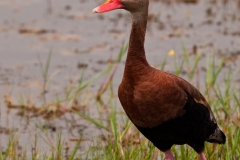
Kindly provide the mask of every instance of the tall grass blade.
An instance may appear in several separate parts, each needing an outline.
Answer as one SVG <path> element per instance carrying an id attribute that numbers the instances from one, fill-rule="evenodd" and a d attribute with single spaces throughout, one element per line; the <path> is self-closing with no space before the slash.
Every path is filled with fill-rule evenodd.
<path id="1" fill-rule="evenodd" d="M 105 125 L 101 123 L 86 115 L 79 112 L 76 112 L 76 114 L 77 114 L 86 120 L 90 122 L 98 127 L 107 130 L 105 131 L 109 131 L 109 129 L 108 128 L 104 126 Z"/>

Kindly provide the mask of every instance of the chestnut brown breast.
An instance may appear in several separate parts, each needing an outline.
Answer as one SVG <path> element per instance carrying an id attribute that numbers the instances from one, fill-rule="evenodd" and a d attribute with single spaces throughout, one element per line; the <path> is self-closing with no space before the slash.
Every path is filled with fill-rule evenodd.
<path id="1" fill-rule="evenodd" d="M 119 93 L 118 91 L 120 101 L 126 113 L 133 123 L 138 126 L 145 127 L 153 127 L 171 119 L 175 118 L 184 114 L 183 108 L 187 101 L 187 96 L 183 89 L 177 85 L 176 80 L 169 75 L 161 71 L 151 68 L 149 72 L 143 75 L 139 75 L 133 76 L 135 78 L 129 79 L 125 76 L 119 88 Z"/>

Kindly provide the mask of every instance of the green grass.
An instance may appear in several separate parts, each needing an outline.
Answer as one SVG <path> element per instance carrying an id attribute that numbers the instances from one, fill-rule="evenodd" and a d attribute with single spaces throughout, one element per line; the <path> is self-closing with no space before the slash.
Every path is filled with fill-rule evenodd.
<path id="1" fill-rule="evenodd" d="M 152 160 L 163 159 L 164 155 L 155 148 L 152 143 L 145 139 L 132 124 L 126 116 L 118 102 L 117 92 L 114 88 L 112 80 L 118 67 L 118 62 L 120 62 L 125 55 L 127 46 L 123 46 L 119 54 L 116 59 L 108 64 L 107 69 L 85 82 L 83 81 L 84 73 L 83 69 L 78 84 L 69 87 L 64 98 L 59 98 L 57 102 L 59 104 L 76 100 L 80 101 L 90 84 L 96 79 L 105 75 L 105 80 L 101 85 L 97 93 L 91 95 L 91 99 L 94 100 L 94 106 L 97 112 L 94 116 L 88 113 L 83 112 L 80 110 L 73 110 L 72 113 L 80 118 L 85 120 L 86 124 L 96 126 L 96 129 L 100 134 L 92 139 L 90 146 L 83 152 L 81 151 L 82 137 L 75 143 L 74 147 L 70 148 L 65 148 L 65 141 L 62 134 L 58 132 L 56 140 L 52 140 L 44 129 L 40 128 L 41 132 L 45 136 L 40 136 L 36 134 L 33 143 L 32 158 L 27 158 L 26 154 L 27 150 L 19 150 L 17 146 L 19 140 L 17 134 L 11 134 L 9 137 L 8 146 L 0 154 L 0 159 L 69 159 L 86 159 L 97 160 L 101 159 L 108 160 L 139 160 Z M 208 54 L 205 60 L 201 52 L 190 57 L 183 44 L 183 58 L 176 55 L 171 60 L 167 55 L 160 65 L 160 69 L 166 69 L 165 65 L 169 63 L 173 63 L 175 67 L 174 73 L 178 75 L 187 77 L 187 80 L 199 89 L 204 95 L 208 101 L 216 117 L 219 124 L 227 137 L 226 145 L 214 145 L 206 142 L 205 153 L 208 159 L 215 160 L 219 159 L 224 160 L 236 160 L 240 159 L 240 100 L 239 93 L 240 89 L 238 82 L 234 81 L 234 77 L 239 73 L 237 69 L 233 71 L 224 67 L 226 60 L 217 58 L 215 54 Z M 186 145 L 180 146 L 173 146 L 172 149 L 176 159 L 187 160 L 198 159 L 198 156 L 193 149 Z M 50 65 L 50 56 L 45 66 L 42 70 L 44 82 L 48 82 L 48 69 Z M 40 149 L 38 141 L 42 140 L 52 149 L 48 150 Z M 199 65 L 200 61 L 205 61 L 206 65 L 203 70 Z M 21 94 L 20 98 L 22 105 L 25 98 Z M 199 76 L 203 77 L 200 84 Z"/>

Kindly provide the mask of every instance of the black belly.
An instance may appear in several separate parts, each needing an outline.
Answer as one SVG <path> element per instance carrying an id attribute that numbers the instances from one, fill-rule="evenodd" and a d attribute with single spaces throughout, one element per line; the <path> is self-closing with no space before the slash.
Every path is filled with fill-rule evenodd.
<path id="1" fill-rule="evenodd" d="M 217 124 L 210 119 L 210 114 L 208 108 L 201 104 L 195 102 L 190 96 L 188 101 L 184 108 L 186 111 L 184 115 L 175 119 L 170 120 L 160 125 L 153 128 L 147 128 L 136 126 L 142 134 L 152 142 L 156 147 L 162 151 L 169 150 L 173 144 L 179 144 L 177 145 L 187 144 L 191 146 L 195 151 L 199 153 L 203 151 L 204 147 L 204 142 L 214 131 L 217 127 Z"/>

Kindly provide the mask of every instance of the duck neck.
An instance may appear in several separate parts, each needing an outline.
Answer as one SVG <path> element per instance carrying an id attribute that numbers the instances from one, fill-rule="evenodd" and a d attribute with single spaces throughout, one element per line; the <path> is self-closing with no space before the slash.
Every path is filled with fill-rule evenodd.
<path id="1" fill-rule="evenodd" d="M 132 27 L 130 37 L 128 53 L 127 58 L 127 62 L 129 61 L 142 60 L 146 59 L 144 46 L 146 29 L 147 23 L 147 14 L 141 13 L 131 13 L 132 19 Z"/>
<path id="2" fill-rule="evenodd" d="M 148 13 L 147 11 L 145 12 L 131 13 L 132 21 L 132 27 L 130 36 L 129 47 L 126 61 L 125 72 L 125 73 L 128 72 L 134 73 L 132 72 L 138 72 L 142 70 L 144 66 L 149 66 L 149 65 L 146 59 L 145 51 L 144 46 L 146 29 L 147 23 L 147 19 Z"/>

